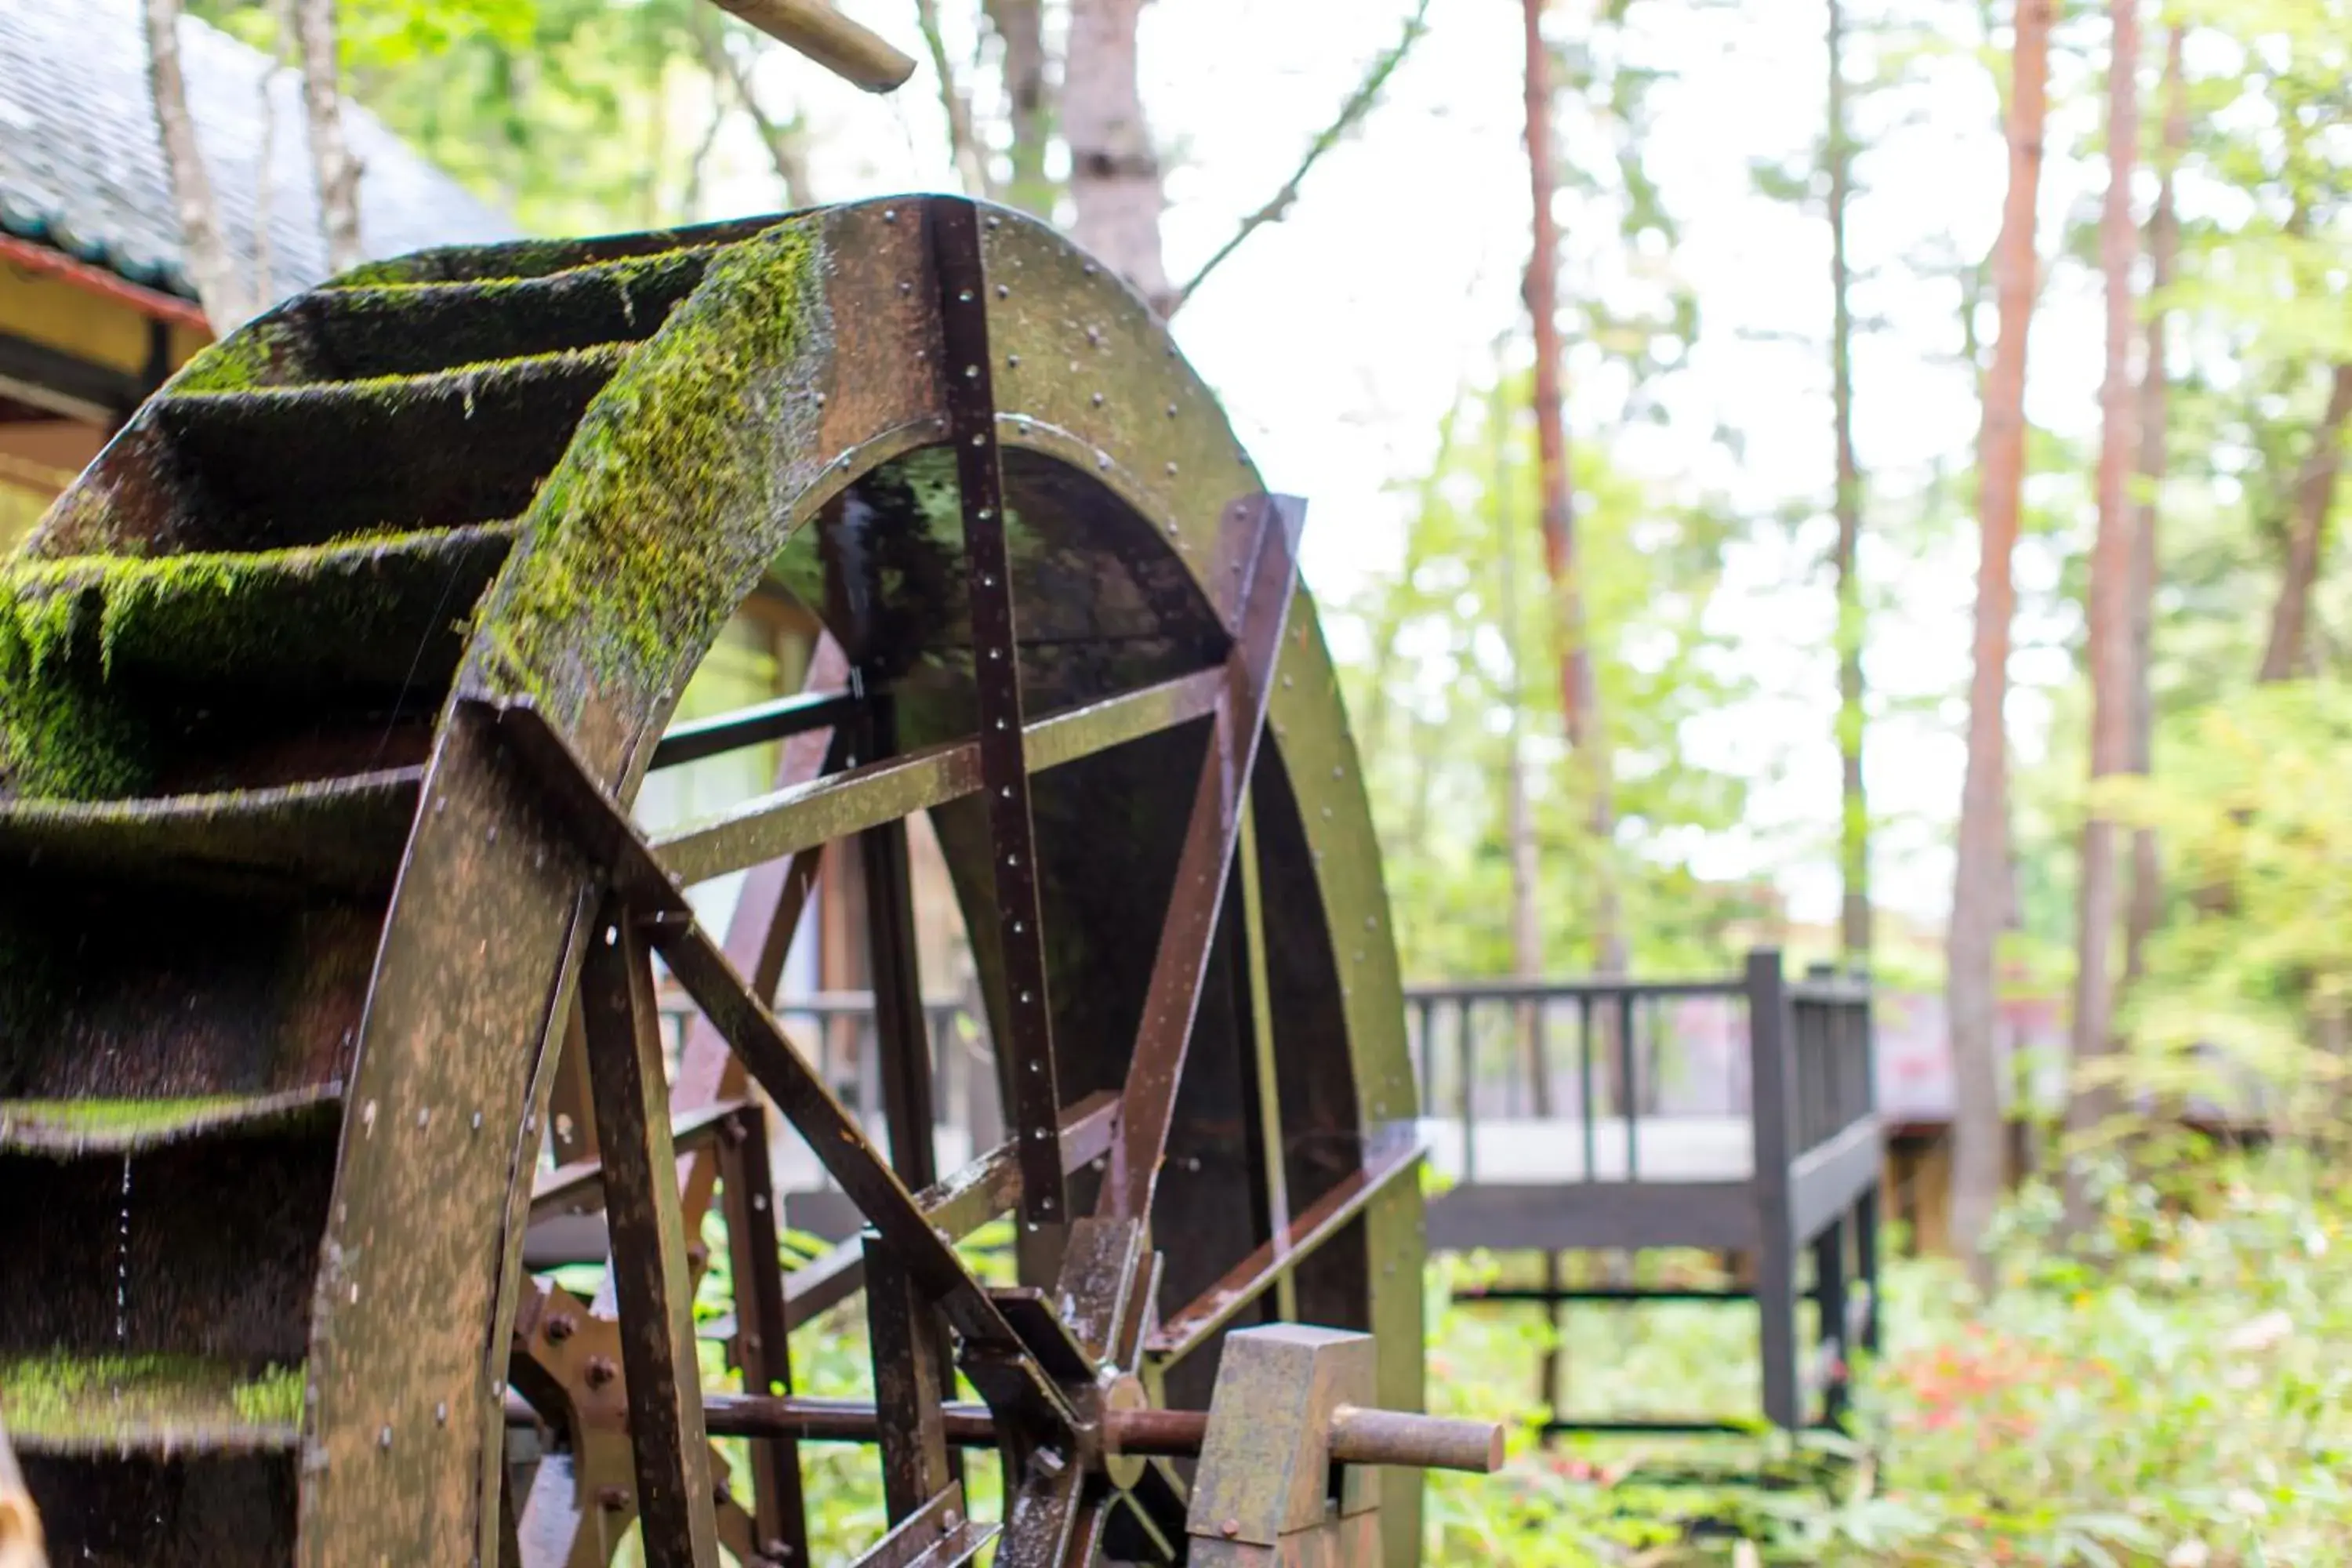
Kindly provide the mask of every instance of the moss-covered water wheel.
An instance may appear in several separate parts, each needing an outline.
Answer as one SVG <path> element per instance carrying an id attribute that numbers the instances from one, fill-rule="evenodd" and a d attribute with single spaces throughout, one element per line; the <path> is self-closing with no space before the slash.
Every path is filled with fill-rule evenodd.
<path id="1" fill-rule="evenodd" d="M 669 234 L 427 254 L 357 271 L 273 311 L 205 353 L 136 416 L 7 567 L 0 651 L 0 1399 L 60 1563 L 448 1564 L 604 1561 L 618 1524 L 639 1519 L 654 1563 L 797 1560 L 804 1552 L 795 1440 L 877 1441 L 893 1514 L 958 1542 L 955 1444 L 1001 1445 L 1010 1479 L 1001 1564 L 1181 1552 L 1182 1467 L 1104 1450 L 1102 1405 L 1202 1405 L 1223 1331 L 1279 1313 L 1378 1334 L 1383 1404 L 1420 1401 L 1420 1202 L 1396 1127 L 1412 1115 L 1393 949 L 1356 760 L 1310 601 L 1294 586 L 1295 507 L 1267 500 L 1213 401 L 1133 296 L 1043 227 L 957 202 L 917 198 Z M 895 1166 L 851 1137 L 761 1008 L 823 842 L 852 836 L 863 868 Z M 929 811 L 982 974 L 1012 1141 L 961 1173 L 932 1171 L 903 834 Z M 764 583 L 790 587 L 826 623 L 837 689 L 664 736 L 679 694 L 734 608 Z M 740 1059 L 866 1211 L 869 1237 L 787 1277 L 776 1267 L 762 1139 Z M 790 734 L 780 792 L 645 846 L 619 815 L 650 768 Z M 786 1329 L 865 1287 L 877 1387 L 863 1413 L 787 1397 Z M 739 1397 L 700 1397 L 687 1306 L 714 1179 L 731 1221 Z M 532 1215 L 601 1192 L 615 1259 L 601 1303 L 562 1294 L 523 1267 Z M 602 1166 L 549 1170 L 550 1096 L 572 1037 L 590 1066 Z M 667 1092 L 648 1001 L 654 949 L 704 1007 Z M 1029 1289 L 977 1287 L 948 1242 L 1010 1212 Z M 688 921 L 674 884 L 753 868 L 724 942 Z M 1391 1563 L 1412 1559 L 1418 1493 L 1398 1474 L 1382 1513 Z M 527 1489 L 503 1461 L 526 1422 L 557 1445 Z M 705 1434 L 751 1436 L 750 1471 L 715 1467 Z M 950 1354 L 989 1408 L 942 1403 Z"/>

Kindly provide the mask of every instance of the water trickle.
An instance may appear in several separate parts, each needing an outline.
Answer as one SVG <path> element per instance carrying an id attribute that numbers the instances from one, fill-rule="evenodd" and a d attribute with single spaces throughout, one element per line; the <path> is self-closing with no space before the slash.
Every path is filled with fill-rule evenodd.
<path id="1" fill-rule="evenodd" d="M 132 1171 L 131 1157 L 127 1152 L 123 1158 L 121 1191 L 121 1206 L 118 1235 L 117 1300 L 117 1335 L 119 1346 L 127 1346 L 127 1304 L 130 1249 L 131 1200 Z"/>

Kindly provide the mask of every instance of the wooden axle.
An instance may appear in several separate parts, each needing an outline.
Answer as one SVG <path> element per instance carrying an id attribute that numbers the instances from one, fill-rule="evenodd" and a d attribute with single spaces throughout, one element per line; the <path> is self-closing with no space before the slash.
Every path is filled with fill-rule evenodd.
<path id="1" fill-rule="evenodd" d="M 837 12 L 823 0 L 715 0 L 716 4 L 760 31 L 801 52 L 838 75 L 868 91 L 887 92 L 903 84 L 914 72 L 915 61 L 866 27 Z"/>
<path id="2" fill-rule="evenodd" d="M 1501 1424 L 1342 1405 L 1333 1410 L 1329 1425 L 1329 1456 L 1338 1462 L 1492 1473 L 1504 1463 L 1504 1428 Z M 877 1409 L 871 1403 L 808 1397 L 710 1394 L 704 1397 L 705 1426 L 710 1436 L 818 1442 L 870 1443 L 879 1440 Z M 1108 1410 L 1102 1415 L 1102 1448 L 1108 1454 L 1185 1458 L 1200 1458 L 1209 1426 L 1209 1412 L 1175 1409 Z M 998 1446 L 995 1419 L 984 1405 L 959 1403 L 943 1407 L 944 1437 L 951 1445 L 980 1449 Z M 527 1425 L 534 1416 L 519 1396 L 509 1396 L 509 1422 Z"/>

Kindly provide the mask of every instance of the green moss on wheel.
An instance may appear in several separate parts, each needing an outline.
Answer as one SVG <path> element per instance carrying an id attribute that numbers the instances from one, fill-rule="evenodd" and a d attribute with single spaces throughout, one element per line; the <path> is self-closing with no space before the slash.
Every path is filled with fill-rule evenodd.
<path id="1" fill-rule="evenodd" d="M 564 711 L 610 683 L 639 684 L 667 669 L 679 647 L 697 646 L 740 599 L 739 542 L 719 519 L 756 515 L 780 503 L 771 491 L 775 454 L 789 447 L 781 431 L 813 407 L 815 389 L 786 383 L 821 303 L 814 226 L 787 224 L 733 248 L 711 266 L 700 289 L 601 393 L 522 522 L 531 557 L 515 592 L 489 608 L 498 682 Z"/>
<path id="2" fill-rule="evenodd" d="M 163 1428 L 180 1433 L 237 1427 L 291 1427 L 302 1415 L 303 1384 L 301 1368 L 271 1366 L 259 1371 L 192 1356 L 158 1354 L 82 1354 L 57 1352 L 0 1362 L 0 1415 L 14 1440 L 34 1449 L 48 1444 L 109 1441 L 137 1431 Z"/>
<path id="3" fill-rule="evenodd" d="M 27 624 L 0 608 L 0 794 L 72 800 L 106 799 L 135 793 L 149 775 L 149 742 L 144 727 L 124 709 L 83 683 L 47 668 L 70 639 L 74 605 L 47 605 Z"/>
<path id="4" fill-rule="evenodd" d="M 296 322 L 281 313 L 257 321 L 205 347 L 174 375 L 171 387 L 173 393 L 247 390 L 273 382 L 272 368 L 285 361 L 299 358 L 302 349 Z"/>

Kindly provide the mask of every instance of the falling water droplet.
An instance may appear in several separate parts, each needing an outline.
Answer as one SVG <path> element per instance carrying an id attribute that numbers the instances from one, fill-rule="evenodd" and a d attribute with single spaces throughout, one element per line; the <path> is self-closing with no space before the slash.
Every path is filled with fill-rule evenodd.
<path id="1" fill-rule="evenodd" d="M 127 1307 L 130 1243 L 131 1199 L 132 1173 L 131 1154 L 125 1152 L 122 1166 L 118 1237 L 117 1296 L 117 1337 L 119 1345 L 127 1345 Z"/>

